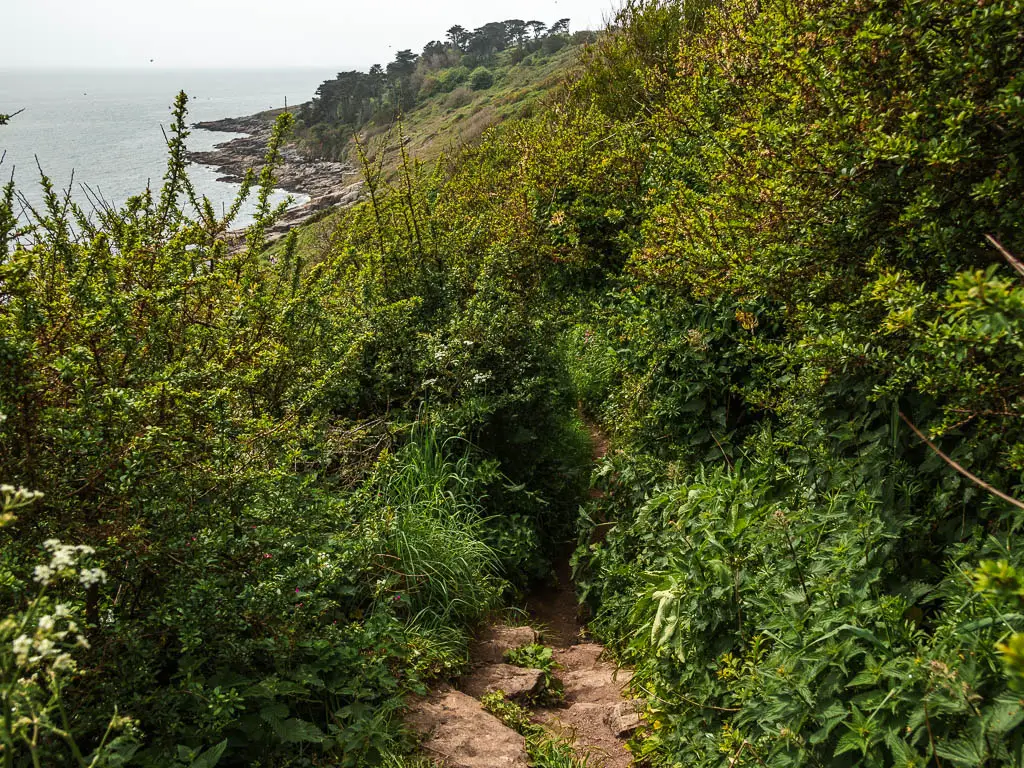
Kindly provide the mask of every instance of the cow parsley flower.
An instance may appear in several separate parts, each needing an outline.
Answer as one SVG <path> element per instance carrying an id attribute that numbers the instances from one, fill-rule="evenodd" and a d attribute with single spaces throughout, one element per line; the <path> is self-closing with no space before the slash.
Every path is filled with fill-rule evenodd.
<path id="1" fill-rule="evenodd" d="M 106 573 L 101 568 L 88 568 L 81 571 L 79 580 L 84 586 L 89 587 L 93 586 L 98 583 L 105 583 L 107 579 Z"/>
<path id="2" fill-rule="evenodd" d="M 45 586 L 49 585 L 54 575 L 54 571 L 50 566 L 44 565 L 35 566 L 33 580 Z"/>
<path id="3" fill-rule="evenodd" d="M 32 639 L 23 633 L 12 642 L 12 648 L 14 653 L 17 658 L 19 665 L 24 665 L 32 648 Z"/>

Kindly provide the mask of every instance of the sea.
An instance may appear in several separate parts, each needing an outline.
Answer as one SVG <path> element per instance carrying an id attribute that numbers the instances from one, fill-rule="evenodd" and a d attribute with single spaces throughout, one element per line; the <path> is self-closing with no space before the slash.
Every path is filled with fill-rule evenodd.
<path id="1" fill-rule="evenodd" d="M 188 123 L 243 116 L 310 100 L 319 84 L 334 74 L 323 69 L 245 70 L 0 70 L 0 114 L 25 110 L 0 129 L 0 180 L 14 178 L 20 196 L 34 207 L 42 202 L 39 167 L 59 189 L 70 189 L 73 199 L 91 212 L 90 191 L 117 206 L 149 186 L 158 189 L 166 168 L 166 146 L 163 132 L 170 125 L 173 99 L 183 89 L 190 98 Z M 217 180 L 216 169 L 192 164 L 189 173 L 197 192 L 209 198 L 219 213 L 230 207 L 240 185 Z M 189 149 L 204 151 L 233 137 L 228 133 L 194 130 L 188 140 Z M 236 225 L 251 223 L 254 205 L 250 200 Z M 275 203 L 286 198 L 286 192 L 275 193 Z M 293 196 L 297 205 L 306 199 Z"/>

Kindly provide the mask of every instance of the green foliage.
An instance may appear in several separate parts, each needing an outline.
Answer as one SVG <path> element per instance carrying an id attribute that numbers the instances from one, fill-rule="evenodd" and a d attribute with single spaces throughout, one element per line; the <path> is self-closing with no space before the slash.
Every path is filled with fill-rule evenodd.
<path id="1" fill-rule="evenodd" d="M 589 758 L 577 754 L 570 744 L 550 735 L 545 728 L 532 722 L 530 712 L 518 704 L 507 699 L 501 690 L 483 695 L 481 701 L 484 709 L 499 719 L 503 724 L 524 736 L 531 765 L 537 768 L 586 768 L 590 763 Z"/>
<path id="2" fill-rule="evenodd" d="M 597 109 L 636 136 L 647 152 L 641 195 L 620 219 L 614 240 L 627 246 L 626 269 L 605 274 L 612 288 L 587 297 L 568 342 L 568 364 L 585 405 L 614 435 L 617 448 L 597 474 L 602 495 L 584 510 L 576 568 L 599 633 L 637 666 L 637 688 L 650 694 L 650 725 L 636 746 L 653 765 L 746 765 L 1015 764 L 1020 746 L 1018 684 L 1020 609 L 987 587 L 976 593 L 968 576 L 985 557 L 1013 566 L 1021 515 L 956 472 L 904 427 L 901 415 L 923 427 L 960 468 L 1013 496 L 1021 496 L 1020 284 L 986 234 L 1012 253 L 1021 249 L 1020 112 L 1005 100 L 1019 79 L 1019 3 L 832 3 L 635 4 L 622 13 L 619 27 L 590 50 L 565 119 Z M 590 174 L 632 150 L 626 140 L 592 160 Z M 617 97 L 611 82 L 633 82 L 632 103 Z M 560 224 L 583 222 L 573 211 Z"/>
<path id="3" fill-rule="evenodd" d="M 538 700 L 548 705 L 556 704 L 564 700 L 564 690 L 561 681 L 555 676 L 554 671 L 561 666 L 554 660 L 552 648 L 534 643 L 510 650 L 505 653 L 505 661 L 512 665 L 524 668 L 543 671 L 543 688 L 538 696 Z"/>
<path id="4" fill-rule="evenodd" d="M 494 83 L 494 77 L 491 71 L 483 67 L 477 67 L 470 75 L 469 80 L 472 90 L 477 91 L 488 90 Z"/>
<path id="5" fill-rule="evenodd" d="M 221 236 L 229 225 L 194 195 L 181 168 L 184 105 L 179 103 L 165 187 L 87 222 L 43 181 L 47 203 L 31 233 L 19 232 L 9 186 L 0 211 L 0 408 L 11 416 L 0 432 L 3 475 L 47 495 L 4 529 L 2 596 L 22 616 L 34 594 L 24 579 L 46 538 L 88 542 L 109 581 L 75 597 L 96 640 L 65 696 L 77 705 L 71 728 L 98 741 L 115 703 L 139 722 L 139 765 L 202 760 L 227 739 L 223 765 L 380 764 L 403 752 L 395 722 L 405 694 L 464 661 L 464 628 L 496 605 L 505 581 L 540 576 L 589 489 L 592 457 L 581 409 L 614 439 L 579 517 L 576 575 L 599 635 L 636 668 L 635 687 L 650 709 L 634 749 L 650 766 L 1019 765 L 1022 749 L 1021 512 L 970 478 L 1018 499 L 1024 491 L 1024 293 L 1013 255 L 1024 251 L 1024 112 L 1020 108 L 1023 10 L 1019 0 L 727 0 L 715 3 L 629 2 L 609 31 L 588 47 L 562 95 L 491 131 L 480 114 L 473 147 L 426 169 L 414 160 L 405 123 L 379 142 L 360 142 L 369 199 L 338 216 L 329 242 L 313 254 L 289 244 L 267 255 L 262 234 L 274 216 L 264 200 L 246 246 L 233 251 Z M 478 65 L 505 79 L 569 38 L 567 24 L 544 36 L 517 25 L 465 30 L 367 75 L 393 83 L 387 98 L 354 94 L 362 78 L 338 79 L 350 127 L 407 97 L 455 98 Z M 534 760 L 574 760 L 561 744 L 548 748 L 516 708 L 497 696 L 487 706 L 528 735 Z M 194 220 L 180 212 L 182 197 L 200 212 Z"/>
<path id="6" fill-rule="evenodd" d="M 530 644 L 506 652 L 505 659 L 510 664 L 521 667 L 542 670 L 548 672 L 554 669 L 557 665 L 553 658 L 553 652 L 551 648 L 540 644 Z"/>
<path id="7" fill-rule="evenodd" d="M 33 591 L 25 580 L 41 543 L 55 537 L 87 542 L 107 577 L 79 594 L 62 582 L 53 600 L 79 601 L 91 646 L 78 662 L 88 674 L 60 691 L 68 703 L 70 729 L 99 744 L 115 707 L 138 724 L 132 765 L 369 765 L 402 748 L 398 715 L 406 694 L 464 663 L 467 627 L 497 605 L 507 577 L 543 570 L 539 531 L 546 522 L 568 528 L 574 491 L 562 481 L 530 486 L 561 453 L 546 427 L 567 397 L 544 319 L 533 317 L 534 298 L 489 259 L 465 259 L 449 270 L 440 222 L 429 218 L 438 192 L 410 161 L 402 187 L 381 186 L 371 205 L 351 212 L 348 241 L 312 265 L 292 239 L 269 256 L 262 239 L 278 212 L 267 203 L 273 170 L 259 178 L 257 220 L 239 249 L 222 239 L 241 202 L 222 220 L 194 193 L 184 169 L 185 95 L 175 105 L 164 187 L 90 220 L 60 199 L 44 177 L 45 207 L 29 231 L 15 232 L 13 219 L 2 219 L 9 248 L 0 257 L 0 406 L 11 415 L 1 428 L 0 463 L 6 476 L 46 491 L 46 497 L 3 528 L 1 599 L 18 616 L 29 615 Z M 277 127 L 267 155 L 272 170 L 288 127 L 286 117 Z"/>

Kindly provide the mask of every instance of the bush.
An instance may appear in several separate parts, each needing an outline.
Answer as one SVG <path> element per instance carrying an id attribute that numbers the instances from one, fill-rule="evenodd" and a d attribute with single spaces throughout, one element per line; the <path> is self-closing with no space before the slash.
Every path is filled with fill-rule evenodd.
<path id="1" fill-rule="evenodd" d="M 470 75 L 470 70 L 463 66 L 459 66 L 443 71 L 438 74 L 443 92 L 450 92 L 468 79 Z"/>
<path id="2" fill-rule="evenodd" d="M 472 90 L 477 91 L 486 90 L 492 87 L 494 83 L 494 77 L 491 71 L 483 67 L 479 67 L 470 74 L 470 83 Z"/>

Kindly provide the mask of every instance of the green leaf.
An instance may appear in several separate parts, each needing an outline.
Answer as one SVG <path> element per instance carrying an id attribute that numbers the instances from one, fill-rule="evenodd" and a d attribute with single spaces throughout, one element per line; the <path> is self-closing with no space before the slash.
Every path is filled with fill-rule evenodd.
<path id="1" fill-rule="evenodd" d="M 213 768 L 218 764 L 228 745 L 228 741 L 226 739 L 215 746 L 207 750 L 197 757 L 191 764 L 190 768 Z"/>
<path id="2" fill-rule="evenodd" d="M 1018 697 L 1005 696 L 997 698 L 993 706 L 988 726 L 991 731 L 998 734 L 1007 733 L 1024 721 L 1024 705 Z"/>
<path id="3" fill-rule="evenodd" d="M 282 723 L 277 733 L 285 743 L 321 743 L 325 737 L 324 733 L 314 724 L 297 718 L 290 718 Z"/>
<path id="4" fill-rule="evenodd" d="M 979 751 L 977 744 L 965 739 L 959 739 L 954 741 L 937 743 L 935 752 L 942 758 L 947 759 L 960 765 L 971 766 L 981 765 L 985 758 L 984 753 Z"/>

